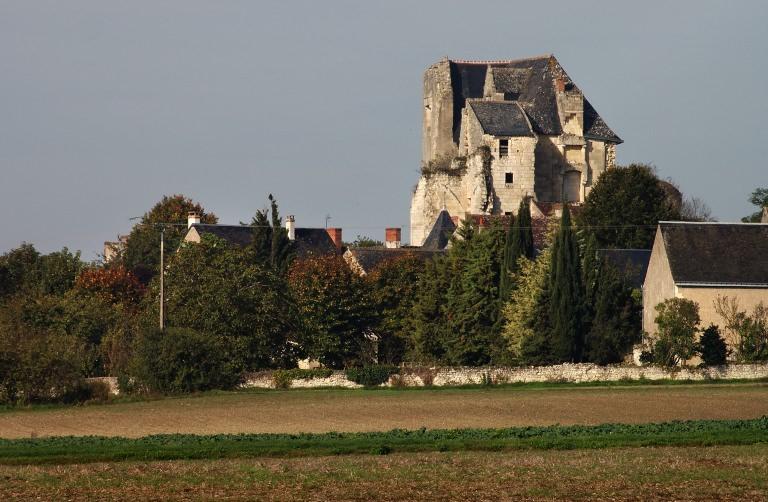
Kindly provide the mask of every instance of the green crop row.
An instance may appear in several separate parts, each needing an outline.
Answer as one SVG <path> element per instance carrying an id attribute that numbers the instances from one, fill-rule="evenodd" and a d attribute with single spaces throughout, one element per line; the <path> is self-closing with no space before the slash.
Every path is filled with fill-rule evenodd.
<path id="1" fill-rule="evenodd" d="M 155 435 L 132 439 L 119 437 L 77 436 L 21 439 L 0 439 L 0 463 L 73 463 L 99 461 L 191 459 L 269 456 L 298 456 L 429 451 L 606 448 L 610 447 L 751 444 L 768 442 L 768 416 L 751 420 L 714 420 L 680 421 L 646 424 L 620 424 L 520 427 L 498 429 L 406 430 L 359 433 L 287 434 Z"/>

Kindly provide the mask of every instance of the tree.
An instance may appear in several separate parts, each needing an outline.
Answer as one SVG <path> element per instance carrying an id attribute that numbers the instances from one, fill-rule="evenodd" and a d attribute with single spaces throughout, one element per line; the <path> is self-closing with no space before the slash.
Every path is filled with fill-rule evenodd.
<path id="1" fill-rule="evenodd" d="M 177 249 L 187 231 L 187 221 L 189 212 L 195 212 L 201 215 L 201 222 L 205 224 L 215 224 L 218 220 L 214 214 L 205 212 L 204 208 L 198 203 L 183 195 L 165 196 L 142 216 L 140 223 L 134 226 L 128 237 L 125 250 L 122 255 L 122 264 L 130 270 L 143 284 L 147 284 L 159 272 L 161 227 L 164 228 L 165 250 L 170 251 Z"/>
<path id="2" fill-rule="evenodd" d="M 715 221 L 712 215 L 711 208 L 702 199 L 696 197 L 684 198 L 680 211 L 681 220 L 686 221 L 702 222 Z"/>
<path id="3" fill-rule="evenodd" d="M 748 199 L 750 203 L 758 208 L 759 210 L 746 217 L 742 218 L 742 222 L 749 223 L 757 223 L 761 222 L 763 212 L 763 208 L 768 207 L 768 187 L 761 188 L 756 188 L 752 193 Z"/>
<path id="4" fill-rule="evenodd" d="M 65 247 L 60 250 L 43 256 L 30 244 L 24 243 L 19 247 L 0 257 L 0 297 L 22 292 L 29 294 L 51 294 L 62 295 L 72 287 L 76 278 L 85 265 L 81 260 L 79 251 L 72 253 Z"/>
<path id="5" fill-rule="evenodd" d="M 593 317 L 585 342 L 586 349 L 585 353 L 587 361 L 602 365 L 606 364 L 619 363 L 630 350 L 633 344 L 639 341 L 641 337 L 641 322 L 640 309 L 632 295 L 632 287 L 628 283 L 625 277 L 613 266 L 605 260 L 600 264 L 594 289 Z"/>
<path id="6" fill-rule="evenodd" d="M 680 219 L 679 209 L 669 198 L 660 181 L 649 166 L 640 164 L 632 164 L 626 167 L 619 167 L 608 170 L 601 175 L 586 199 L 578 220 L 579 226 L 593 231 L 601 248 L 634 248 L 651 249 L 656 226 L 659 221 Z"/>
<path id="7" fill-rule="evenodd" d="M 699 307 L 697 303 L 691 300 L 682 298 L 670 298 L 654 307 L 658 313 L 655 321 L 658 327 L 658 333 L 653 350 L 654 361 L 664 366 L 670 367 L 684 363 L 695 355 L 697 347 L 695 334 L 699 331 L 698 326 L 700 322 Z"/>
<path id="8" fill-rule="evenodd" d="M 370 237 L 366 236 L 357 235 L 356 239 L 352 242 L 351 247 L 380 247 L 385 246 L 383 242 Z"/>
<path id="9" fill-rule="evenodd" d="M 579 362 L 583 358 L 585 321 L 584 298 L 584 288 L 582 280 L 580 251 L 575 234 L 571 226 L 570 213 L 568 207 L 564 205 L 560 227 L 553 246 L 551 267 L 548 285 L 551 298 L 550 309 L 550 320 L 552 327 L 552 346 L 555 359 L 562 362 Z"/>
<path id="10" fill-rule="evenodd" d="M 699 345 L 699 350 L 701 357 L 703 366 L 716 366 L 725 365 L 728 353 L 726 342 L 722 337 L 718 326 L 712 324 L 704 330 L 700 338 Z"/>
<path id="11" fill-rule="evenodd" d="M 517 217 L 512 225 L 510 225 L 505 241 L 504 255 L 502 265 L 502 270 L 500 278 L 500 295 L 502 300 L 506 300 L 514 286 L 512 279 L 513 274 L 517 271 L 518 262 L 520 257 L 523 256 L 530 260 L 534 259 L 534 248 L 532 222 L 528 197 L 520 201 Z"/>
<path id="12" fill-rule="evenodd" d="M 453 259 L 453 280 L 446 299 L 448 327 L 444 341 L 446 363 L 456 365 L 478 365 L 487 364 L 500 357 L 500 351 L 503 346 L 501 336 L 499 285 L 504 242 L 504 232 L 499 222 L 494 222 L 491 226 L 478 233 L 469 225 L 462 234 L 469 236 L 459 244 L 453 246 L 449 252 L 449 261 Z"/>
<path id="13" fill-rule="evenodd" d="M 291 293 L 296 302 L 300 321 L 298 341 L 306 356 L 320 361 L 323 365 L 333 368 L 341 368 L 371 362 L 373 357 L 369 337 L 374 320 L 369 289 L 366 282 L 351 270 L 342 257 L 331 255 L 298 260 L 292 263 L 287 276 Z"/>
<path id="14" fill-rule="evenodd" d="M 145 286 L 139 281 L 137 277 L 124 267 L 119 265 L 110 267 L 89 267 L 82 270 L 75 282 L 74 289 L 101 296 L 111 303 L 121 303 L 136 304 L 141 300 L 146 290 Z"/>
<path id="15" fill-rule="evenodd" d="M 417 256 L 411 253 L 385 261 L 365 277 L 371 288 L 373 303 L 377 317 L 374 330 L 378 338 L 378 363 L 397 364 L 402 361 L 407 345 L 407 341 L 410 335 L 411 311 L 416 300 L 418 284 L 426 263 Z"/>
<path id="16" fill-rule="evenodd" d="M 751 315 L 741 309 L 736 297 L 730 298 L 726 296 L 722 297 L 718 296 L 714 303 L 715 311 L 724 319 L 725 327 L 737 340 L 736 353 L 738 360 L 746 362 L 768 361 L 768 307 L 761 302 L 754 306 Z"/>
<path id="17" fill-rule="evenodd" d="M 162 330 L 155 328 L 143 333 L 137 338 L 133 363 L 133 374 L 139 386 L 154 392 L 171 393 L 185 393 L 203 391 L 213 389 L 231 389 L 242 380 L 242 369 L 226 356 L 228 347 L 222 346 L 222 339 L 188 328 L 169 328 Z"/>
<path id="18" fill-rule="evenodd" d="M 290 343 L 296 330 L 295 325 L 296 312 L 285 282 L 268 267 L 246 263 L 241 250 L 229 246 L 224 240 L 204 234 L 200 243 L 184 243 L 170 259 L 165 278 L 166 312 L 166 326 L 174 328 L 190 328 L 217 339 L 217 344 L 231 363 L 247 371 L 280 367 L 290 367 L 295 364 L 296 356 Z M 157 325 L 159 284 L 154 279 L 145 298 L 142 326 L 146 330 Z"/>
<path id="19" fill-rule="evenodd" d="M 435 363 L 443 360 L 445 353 L 443 342 L 447 328 L 445 321 L 445 311 L 446 295 L 450 282 L 450 277 L 448 273 L 448 259 L 444 256 L 438 256 L 432 260 L 428 260 L 425 265 L 416 287 L 416 294 L 411 311 L 411 336 L 408 342 L 408 352 L 412 358 L 420 362 Z"/>
<path id="20" fill-rule="evenodd" d="M 282 220 L 279 215 L 277 202 L 271 194 L 269 195 L 270 209 L 258 210 L 250 223 L 253 227 L 253 237 L 251 242 L 246 248 L 249 259 L 254 263 L 263 264 L 270 267 L 283 276 L 287 271 L 290 264 L 295 257 L 295 243 L 289 239 L 287 231 L 282 224 Z"/>

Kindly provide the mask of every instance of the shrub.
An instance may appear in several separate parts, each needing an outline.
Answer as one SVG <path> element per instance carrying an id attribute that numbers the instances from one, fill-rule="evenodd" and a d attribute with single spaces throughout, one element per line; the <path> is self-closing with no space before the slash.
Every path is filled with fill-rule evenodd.
<path id="1" fill-rule="evenodd" d="M 395 366 L 379 365 L 374 365 L 355 368 L 350 368 L 345 371 L 346 375 L 349 380 L 360 385 L 368 387 L 378 386 L 388 381 L 390 376 L 399 373 L 399 368 Z"/>
<path id="2" fill-rule="evenodd" d="M 668 367 L 683 363 L 695 355 L 697 347 L 694 335 L 699 331 L 698 326 L 700 322 L 699 307 L 696 302 L 681 298 L 670 298 L 656 306 L 657 316 L 654 320 L 658 326 L 658 337 L 654 345 L 653 351 L 655 362 L 663 366 Z"/>
<path id="3" fill-rule="evenodd" d="M 699 349 L 702 360 L 702 366 L 714 366 L 726 364 L 726 360 L 728 353 L 726 342 L 721 336 L 719 328 L 714 325 L 710 325 L 702 334 L 699 343 Z"/>
<path id="4" fill-rule="evenodd" d="M 308 380 L 318 378 L 327 378 L 331 376 L 334 370 L 323 368 L 303 369 L 295 368 L 294 369 L 284 370 L 276 370 L 272 372 L 272 377 L 275 388 L 282 389 L 290 388 L 292 381 L 297 379 Z"/>
<path id="5" fill-rule="evenodd" d="M 240 382 L 243 370 L 238 364 L 233 364 L 228 356 L 231 350 L 225 340 L 187 328 L 168 328 L 164 330 L 157 329 L 141 333 L 136 342 L 133 372 L 139 386 L 145 390 L 164 393 L 180 393 L 202 391 L 212 389 L 230 389 Z"/>

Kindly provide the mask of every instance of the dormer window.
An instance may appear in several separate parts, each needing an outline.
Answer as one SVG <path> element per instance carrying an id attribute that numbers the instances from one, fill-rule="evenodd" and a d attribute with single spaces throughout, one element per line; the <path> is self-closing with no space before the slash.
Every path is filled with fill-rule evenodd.
<path id="1" fill-rule="evenodd" d="M 507 139 L 500 139 L 499 142 L 499 156 L 502 157 L 508 157 L 509 153 L 509 140 Z"/>

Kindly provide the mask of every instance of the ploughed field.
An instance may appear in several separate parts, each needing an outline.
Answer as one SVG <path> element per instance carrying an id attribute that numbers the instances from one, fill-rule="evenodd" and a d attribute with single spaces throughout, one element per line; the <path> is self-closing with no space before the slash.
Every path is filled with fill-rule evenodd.
<path id="1" fill-rule="evenodd" d="M 10 438 L 85 435 L 138 437 L 156 434 L 208 434 L 388 431 L 394 429 L 412 429 L 499 428 L 534 425 L 571 424 L 640 423 L 708 419 L 749 419 L 768 415 L 768 384 L 734 384 L 562 387 L 521 386 L 457 389 L 378 390 L 321 390 L 251 391 L 212 393 L 195 396 L 87 406 L 0 411 L 0 438 Z"/>
<path id="2" fill-rule="evenodd" d="M 190 500 L 219 498 L 233 500 L 576 500 L 768 500 L 768 444 L 739 446 L 623 448 L 608 449 L 484 452 L 444 452 L 291 458 L 239 458 L 235 459 L 40 465 L 0 466 L 0 500 Z"/>

